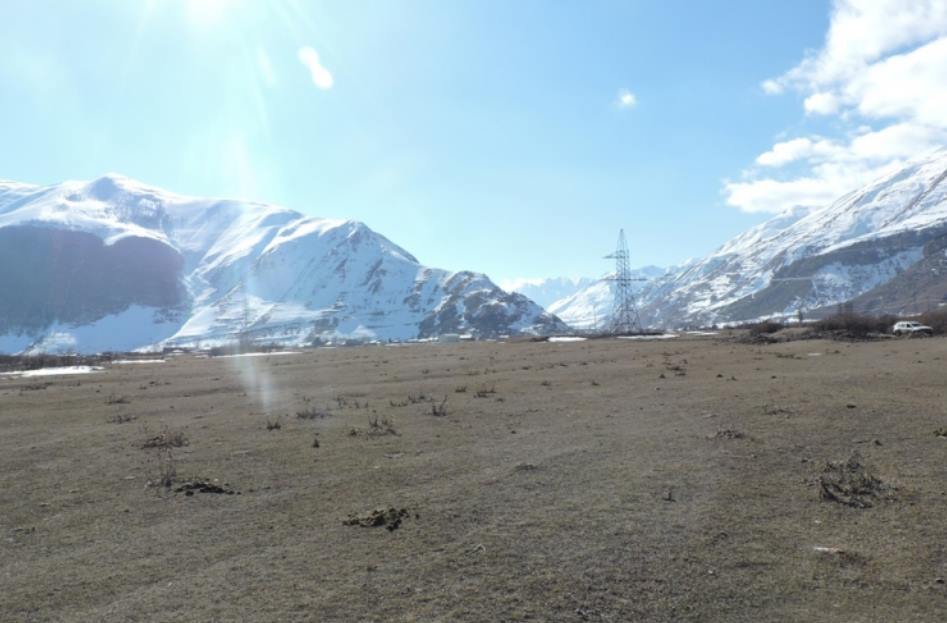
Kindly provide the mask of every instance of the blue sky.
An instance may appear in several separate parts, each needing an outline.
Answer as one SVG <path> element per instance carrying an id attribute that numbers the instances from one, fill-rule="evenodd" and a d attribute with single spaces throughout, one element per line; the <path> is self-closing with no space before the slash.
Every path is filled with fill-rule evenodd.
<path id="1" fill-rule="evenodd" d="M 831 134 L 838 120 L 809 115 L 805 90 L 762 88 L 764 81 L 784 74 L 824 42 L 832 13 L 828 2 L 690 1 L 617 2 L 531 1 L 266 2 L 262 0 L 36 1 L 7 3 L 0 25 L 0 178 L 41 183 L 94 178 L 110 170 L 184 194 L 248 198 L 277 203 L 312 215 L 359 218 L 433 266 L 484 271 L 496 278 L 598 275 L 609 269 L 602 257 L 614 245 L 618 228 L 625 227 L 635 265 L 676 263 L 705 253 L 768 215 L 728 197 L 727 181 L 740 180 L 756 158 L 783 137 Z M 622 89 L 634 95 L 634 105 L 621 106 Z M 315 77 L 303 61 L 319 57 Z"/>

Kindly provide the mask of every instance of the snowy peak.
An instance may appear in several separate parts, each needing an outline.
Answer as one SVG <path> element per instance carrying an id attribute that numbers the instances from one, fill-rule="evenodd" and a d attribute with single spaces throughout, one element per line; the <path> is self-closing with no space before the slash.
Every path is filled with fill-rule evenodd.
<path id="1" fill-rule="evenodd" d="M 122 350 L 157 345 L 185 345 L 222 343 L 238 339 L 299 344 L 346 339 L 411 339 L 446 332 L 466 332 L 482 335 L 544 332 L 563 329 L 561 322 L 521 295 L 504 292 L 483 275 L 469 272 L 454 273 L 422 266 L 412 254 L 358 221 L 317 218 L 263 203 L 186 197 L 157 189 L 113 173 L 89 182 L 68 182 L 46 188 L 5 182 L 0 188 L 0 259 L 22 269 L 0 274 L 0 287 L 25 289 L 23 300 L 0 303 L 0 351 L 18 350 L 48 341 L 51 334 L 72 334 L 71 347 L 82 350 L 92 343 L 101 348 L 101 334 L 124 328 L 107 347 Z M 29 258 L 26 264 L 14 262 L 16 257 Z M 139 322 L 150 313 L 152 323 Z M 141 330 L 129 326 L 131 316 Z"/>
<path id="2" fill-rule="evenodd" d="M 794 315 L 798 310 L 815 309 L 850 300 L 894 278 L 923 258 L 926 244 L 947 234 L 947 150 L 941 149 L 924 156 L 821 208 L 801 208 L 778 216 L 734 238 L 711 255 L 645 293 L 645 315 L 651 323 L 683 324 L 746 320 L 769 315 Z"/>
<path id="3" fill-rule="evenodd" d="M 608 323 L 615 304 L 615 288 L 612 274 L 594 281 L 583 288 L 564 298 L 557 300 L 547 307 L 548 311 L 561 319 L 569 325 L 576 328 L 590 330 L 604 327 Z M 638 296 L 652 283 L 663 278 L 670 269 L 650 265 L 631 270 L 630 276 L 635 280 L 632 285 L 633 292 Z"/>
<path id="4" fill-rule="evenodd" d="M 850 300 L 863 303 L 865 311 L 897 313 L 926 308 L 947 301 L 947 273 L 940 271 L 940 256 L 947 245 L 947 149 L 935 150 L 824 206 L 794 208 L 738 235 L 701 260 L 689 262 L 643 285 L 637 296 L 643 324 L 657 328 L 743 321 L 772 316 L 794 316 L 800 311 L 823 309 Z M 592 322 L 606 322 L 613 298 L 606 284 L 594 284 L 584 291 L 550 305 L 548 309 L 568 323 L 582 328 Z M 905 286 L 897 280 L 917 280 L 915 290 L 927 293 L 920 304 L 905 295 Z M 903 303 L 910 299 L 914 307 Z"/>
<path id="5" fill-rule="evenodd" d="M 504 289 L 522 294 L 545 308 L 549 309 L 550 305 L 557 301 L 570 296 L 594 283 L 595 279 L 587 277 L 572 278 L 568 277 L 554 277 L 550 278 L 523 278 L 507 280 L 502 283 Z"/>

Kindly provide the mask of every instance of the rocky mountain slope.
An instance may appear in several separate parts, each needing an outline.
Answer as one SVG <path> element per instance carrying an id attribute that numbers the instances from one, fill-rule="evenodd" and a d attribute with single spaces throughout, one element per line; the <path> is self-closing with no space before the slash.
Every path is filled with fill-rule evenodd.
<path id="1" fill-rule="evenodd" d="M 798 310 L 824 309 L 852 299 L 859 310 L 877 312 L 907 312 L 925 309 L 942 302 L 947 291 L 943 261 L 947 238 L 947 150 L 942 149 L 926 155 L 860 189 L 851 192 L 827 206 L 815 208 L 800 207 L 780 215 L 736 237 L 705 258 L 672 271 L 642 288 L 639 302 L 643 323 L 653 327 L 674 327 L 749 320 L 762 317 L 795 315 Z M 575 296 L 573 304 L 558 303 L 549 309 L 568 322 L 583 314 L 581 301 L 598 296 L 595 286 Z"/>
<path id="2" fill-rule="evenodd" d="M 424 338 L 448 332 L 472 333 L 479 336 L 558 331 L 565 326 L 526 297 L 501 290 L 484 275 L 472 272 L 450 272 L 421 265 L 414 256 L 359 222 L 308 217 L 294 211 L 260 203 L 192 198 L 173 194 L 111 174 L 89 183 L 71 182 L 45 187 L 0 181 L 0 293 L 0 352 L 18 352 L 25 349 L 94 351 L 122 350 L 169 345 L 211 345 L 243 340 L 297 344 L 346 339 L 375 340 Z"/>

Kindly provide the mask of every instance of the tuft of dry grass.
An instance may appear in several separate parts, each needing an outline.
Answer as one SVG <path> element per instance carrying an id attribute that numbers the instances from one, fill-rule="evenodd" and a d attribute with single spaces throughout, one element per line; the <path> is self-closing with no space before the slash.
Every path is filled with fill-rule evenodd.
<path id="1" fill-rule="evenodd" d="M 308 406 L 296 412 L 296 418 L 306 420 L 323 419 L 332 416 L 331 412 L 327 409 L 314 406 Z"/>
<path id="2" fill-rule="evenodd" d="M 865 464 L 863 458 L 856 450 L 846 461 L 828 462 L 819 478 L 820 495 L 823 500 L 832 501 L 856 508 L 870 508 L 876 501 L 890 496 L 892 488 L 875 475 Z"/>
<path id="3" fill-rule="evenodd" d="M 183 430 L 172 430 L 166 427 L 156 435 L 150 436 L 141 444 L 141 449 L 162 449 L 183 447 L 189 445 L 189 441 Z"/>
<path id="4" fill-rule="evenodd" d="M 368 421 L 368 434 L 371 436 L 398 435 L 398 433 L 395 427 L 393 418 L 385 416 L 372 415 Z"/>
<path id="5" fill-rule="evenodd" d="M 447 396 L 445 396 L 443 400 L 439 403 L 431 401 L 431 412 L 433 416 L 438 417 L 444 417 L 448 415 L 447 404 Z"/>

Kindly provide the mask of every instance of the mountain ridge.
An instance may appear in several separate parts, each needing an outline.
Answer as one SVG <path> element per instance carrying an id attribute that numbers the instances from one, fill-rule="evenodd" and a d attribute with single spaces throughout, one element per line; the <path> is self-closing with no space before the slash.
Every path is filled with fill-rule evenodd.
<path id="1" fill-rule="evenodd" d="M 925 258 L 924 249 L 947 236 L 947 149 L 940 148 L 923 155 L 822 207 L 795 207 L 737 235 L 706 256 L 645 285 L 637 295 L 643 324 L 653 327 L 679 327 L 748 321 L 768 317 L 789 317 L 805 311 L 824 309 L 846 301 L 864 302 L 859 297 L 903 276 L 911 278 L 910 268 Z M 880 295 L 865 303 L 865 311 L 882 310 L 894 313 L 919 312 L 904 304 Z M 579 313 L 578 309 L 556 304 L 549 309 L 568 322 Z M 924 290 L 940 297 L 936 284 L 927 284 Z M 583 297 L 590 300 L 598 296 L 590 287 Z"/>
<path id="2" fill-rule="evenodd" d="M 11 299 L 0 311 L 0 350 L 46 349 L 51 339 L 55 348 L 100 349 L 103 339 L 77 337 L 70 343 L 62 334 L 85 335 L 97 322 L 105 333 L 130 313 L 141 324 L 147 309 L 153 310 L 157 332 L 143 329 L 149 343 L 139 343 L 131 327 L 115 342 L 113 350 L 216 343 L 243 339 L 298 344 L 345 340 L 419 339 L 447 332 L 467 332 L 484 337 L 509 333 L 543 333 L 565 329 L 565 325 L 522 295 L 506 293 L 481 273 L 466 271 L 451 272 L 422 265 L 415 256 L 358 220 L 314 218 L 289 209 L 258 202 L 196 198 L 170 193 L 112 173 L 89 182 L 68 182 L 47 186 L 0 183 L 0 229 L 8 265 L 23 265 L 16 259 L 26 257 L 41 268 L 41 280 L 23 279 L 24 271 L 0 270 L 0 287 L 24 289 L 27 304 Z M 134 257 L 149 259 L 135 265 Z M 161 284 L 161 292 L 148 290 Z"/>

